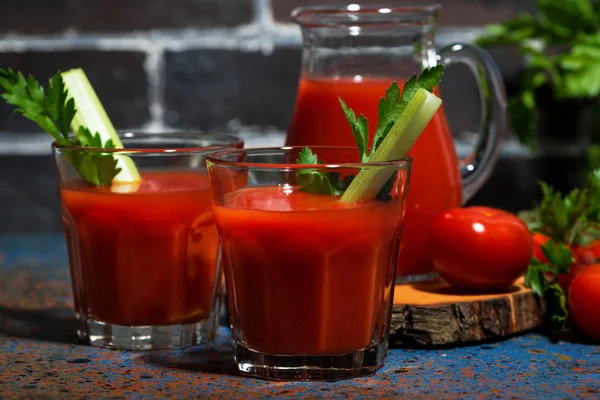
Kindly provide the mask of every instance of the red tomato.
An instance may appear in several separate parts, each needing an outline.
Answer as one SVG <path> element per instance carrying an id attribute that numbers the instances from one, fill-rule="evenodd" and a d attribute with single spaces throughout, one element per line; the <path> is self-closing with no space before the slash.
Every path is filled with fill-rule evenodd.
<path id="1" fill-rule="evenodd" d="M 520 218 L 508 212 L 488 207 L 473 207 L 449 209 L 438 216 L 433 223 L 432 250 L 435 268 L 448 283 L 461 289 L 486 291 L 502 289 L 513 283 L 528 267 L 533 252 L 533 241 L 526 225 Z"/>
<path id="2" fill-rule="evenodd" d="M 600 264 L 594 264 L 581 269 L 572 280 L 568 294 L 571 316 L 576 325 L 587 335 L 596 339 L 600 339 L 600 307 L 597 306 L 600 304 Z"/>

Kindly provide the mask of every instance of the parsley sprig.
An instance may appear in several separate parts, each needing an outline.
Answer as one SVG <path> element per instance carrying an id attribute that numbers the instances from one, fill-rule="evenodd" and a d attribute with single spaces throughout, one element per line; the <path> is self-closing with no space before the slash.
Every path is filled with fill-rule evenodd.
<path id="1" fill-rule="evenodd" d="M 536 99 L 535 94 L 540 87 L 547 84 L 552 88 L 554 98 L 559 101 L 568 99 L 591 98 L 600 96 L 600 6 L 596 0 L 537 0 L 537 15 L 523 14 L 503 23 L 488 26 L 486 32 L 477 40 L 478 44 L 486 47 L 516 45 L 527 61 L 518 92 L 508 98 L 508 114 L 513 129 L 522 143 L 534 148 L 534 143 Z"/>
<path id="2" fill-rule="evenodd" d="M 115 148 L 112 139 L 103 143 L 98 133 L 93 134 L 87 127 L 80 127 L 74 136 L 70 136 L 70 125 L 77 111 L 75 101 L 70 98 L 60 71 L 51 78 L 47 90 L 31 75 L 25 76 L 20 72 L 9 69 L 0 69 L 0 85 L 5 91 L 0 95 L 7 103 L 16 107 L 16 112 L 31 120 L 52 136 L 58 145 L 65 146 L 104 148 Z M 115 157 L 105 153 L 76 150 L 64 150 L 64 156 L 80 174 L 82 178 L 91 184 L 98 186 L 110 185 L 113 179 L 120 171 Z"/>
<path id="3" fill-rule="evenodd" d="M 339 101 L 354 136 L 362 163 L 368 162 L 380 146 L 398 120 L 402 117 L 405 110 L 419 89 L 423 89 L 429 92 L 440 82 L 443 74 L 443 65 L 422 70 L 420 76 L 414 75 L 405 83 L 401 94 L 398 83 L 394 81 L 386 91 L 385 97 L 381 98 L 378 107 L 378 120 L 371 148 L 369 145 L 369 126 L 367 118 L 361 113 L 357 119 L 355 112 L 340 97 Z M 326 195 L 342 195 L 356 175 L 349 175 L 340 180 L 340 173 L 322 171 L 317 169 L 304 169 L 297 172 L 298 183 L 303 191 Z M 306 147 L 299 153 L 297 164 L 319 164 L 323 163 L 310 148 Z M 391 176 L 377 196 L 378 199 L 385 199 L 392 187 L 395 176 Z"/>
<path id="4" fill-rule="evenodd" d="M 335 172 L 323 172 L 316 169 L 301 169 L 297 173 L 298 184 L 301 186 L 300 191 L 337 196 L 342 194 L 351 182 L 354 176 L 350 175 L 340 180 L 340 174 Z M 297 164 L 323 164 L 323 161 L 318 159 L 317 155 L 313 153 L 310 148 L 304 147 L 298 155 Z"/>
<path id="5" fill-rule="evenodd" d="M 533 232 L 541 233 L 549 238 L 548 242 L 541 247 L 545 262 L 533 257 L 525 275 L 526 284 L 538 295 L 546 298 L 548 327 L 552 333 L 558 333 L 562 331 L 568 314 L 566 295 L 558 282 L 558 275 L 569 273 L 572 265 L 575 261 L 572 250 L 578 246 L 585 245 L 591 240 L 600 239 L 600 169 L 589 174 L 587 187 L 573 190 L 564 196 L 544 182 L 540 183 L 543 194 L 543 198 L 538 208 L 532 212 L 526 213 L 523 218 Z"/>

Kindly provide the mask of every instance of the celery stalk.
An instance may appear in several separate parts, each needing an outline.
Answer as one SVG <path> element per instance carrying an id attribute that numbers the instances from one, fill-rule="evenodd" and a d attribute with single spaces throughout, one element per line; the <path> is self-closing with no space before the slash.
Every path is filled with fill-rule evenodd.
<path id="1" fill-rule="evenodd" d="M 87 77 L 82 69 L 73 69 L 61 74 L 66 88 L 68 91 L 69 98 L 73 98 L 76 105 L 77 111 L 71 123 L 71 129 L 75 135 L 81 126 L 86 127 L 93 133 L 98 133 L 103 143 L 111 139 L 116 148 L 124 148 L 124 147 L 106 112 L 89 81 Z M 136 182 L 141 180 L 140 175 L 133 161 L 130 157 L 123 155 L 116 155 L 117 163 L 117 167 L 121 169 L 119 173 L 113 180 L 113 182 Z"/>
<path id="2" fill-rule="evenodd" d="M 422 132 L 438 110 L 442 102 L 438 97 L 420 87 L 409 103 L 399 119 L 394 125 L 374 154 L 370 156 L 369 162 L 382 162 L 401 159 L 407 156 L 410 150 Z M 379 191 L 394 172 L 395 168 L 391 166 L 387 167 L 372 167 L 362 170 L 352 182 L 341 197 L 341 202 L 350 203 L 375 199 Z"/>

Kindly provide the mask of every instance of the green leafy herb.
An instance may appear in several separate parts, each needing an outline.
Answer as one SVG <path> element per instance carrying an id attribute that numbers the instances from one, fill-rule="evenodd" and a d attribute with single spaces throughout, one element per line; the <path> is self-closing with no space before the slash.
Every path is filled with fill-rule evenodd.
<path id="1" fill-rule="evenodd" d="M 479 38 L 477 41 L 479 45 L 489 47 L 503 45 L 515 45 L 538 35 L 539 31 L 539 25 L 532 15 L 522 14 L 501 24 L 487 25 L 485 34 Z"/>
<path id="2" fill-rule="evenodd" d="M 543 297 L 545 295 L 548 285 L 546 278 L 546 274 L 554 273 L 554 269 L 553 267 L 534 258 L 533 258 L 525 274 L 525 284 L 537 295 Z"/>
<path id="3" fill-rule="evenodd" d="M 431 93 L 435 87 L 440 83 L 442 78 L 444 69 L 443 65 L 439 65 L 431 68 L 424 69 L 418 79 L 418 86 L 423 89 Z M 402 111 L 406 106 L 406 104 L 403 104 Z M 414 97 L 414 92 L 409 95 Z M 403 93 L 403 100 L 405 97 L 405 93 Z"/>
<path id="4" fill-rule="evenodd" d="M 339 174 L 335 175 L 333 174 L 320 172 L 318 169 L 302 169 L 297 172 L 298 183 L 301 187 L 300 191 L 310 192 L 325 195 L 336 195 L 337 191 L 337 179 L 339 178 Z M 314 154 L 310 148 L 304 147 L 299 154 L 297 161 L 298 164 L 321 164 L 316 154 Z"/>
<path id="5" fill-rule="evenodd" d="M 553 311 L 547 315 L 547 323 L 551 334 L 559 334 L 564 328 L 565 323 L 568 316 L 567 301 L 566 295 L 559 283 L 555 282 L 547 286 L 546 295 L 546 300 L 547 308 Z"/>
<path id="6" fill-rule="evenodd" d="M 574 261 L 573 255 L 570 249 L 566 247 L 566 245 L 562 243 L 557 243 L 551 240 L 549 240 L 545 245 L 541 247 L 543 253 L 548 262 L 552 267 L 554 272 L 560 274 L 564 273 L 568 273 L 571 265 Z"/>
<path id="7" fill-rule="evenodd" d="M 76 132 L 74 137 L 69 137 L 70 126 L 77 111 L 75 101 L 70 97 L 66 88 L 60 70 L 51 79 L 47 92 L 31 74 L 27 78 L 20 72 L 0 69 L 0 85 L 5 91 L 0 95 L 7 103 L 16 107 L 16 111 L 37 124 L 54 138 L 57 144 L 65 146 L 78 146 L 100 148 L 115 148 L 114 144 L 111 139 L 103 143 L 98 133 L 92 134 L 87 127 L 82 127 Z M 114 177 L 122 170 L 117 167 L 117 161 L 112 155 L 95 152 L 72 150 L 64 150 L 65 157 L 86 181 L 97 186 L 103 186 L 110 185 Z"/>
<path id="8" fill-rule="evenodd" d="M 547 306 L 547 322 L 551 333 L 559 333 L 562 329 L 568 313 L 566 305 L 566 295 L 557 281 L 560 274 L 568 274 L 575 260 L 571 249 L 588 244 L 590 241 L 600 239 L 600 170 L 595 170 L 589 175 L 587 188 L 573 190 L 564 196 L 545 183 L 540 181 L 543 194 L 543 198 L 540 205 L 537 209 L 520 214 L 528 224 L 532 232 L 538 232 L 550 238 L 541 248 L 545 260 L 539 260 L 533 257 L 525 275 L 525 283 L 538 295 L 546 298 Z"/>
<path id="9" fill-rule="evenodd" d="M 378 122 L 373 141 L 373 148 L 377 149 L 385 137 L 389 132 L 398 118 L 401 112 L 401 107 L 399 103 L 400 95 L 400 90 L 398 85 L 395 81 L 386 92 L 385 98 L 380 99 L 378 110 Z M 344 105 L 343 101 L 340 98 L 340 102 Z M 368 157 L 363 160 L 368 162 Z M 406 84 L 404 89 L 406 92 Z M 368 137 L 368 131 L 367 133 L 367 139 Z"/>
<path id="10" fill-rule="evenodd" d="M 581 245 L 585 237 L 596 236 L 596 232 L 600 226 L 600 169 L 589 174 L 587 187 L 580 189 L 574 189 L 565 196 L 562 195 L 544 182 L 540 183 L 543 194 L 543 198 L 537 211 L 538 215 L 538 220 L 541 226 L 537 231 L 549 237 L 555 241 L 564 243 L 568 245 Z"/>
<path id="11" fill-rule="evenodd" d="M 61 131 L 57 125 L 57 121 L 59 112 L 53 108 L 48 107 L 52 104 L 51 96 L 60 95 L 57 89 L 52 90 L 47 98 L 44 89 L 30 74 L 26 80 L 22 73 L 16 72 L 11 69 L 6 70 L 0 69 L 0 85 L 6 91 L 0 95 L 7 103 L 16 107 L 16 112 L 20 112 L 25 117 L 36 123 L 52 136 L 57 142 L 61 143 L 67 139 L 68 129 L 66 133 Z"/>
<path id="12" fill-rule="evenodd" d="M 361 158 L 361 162 L 366 162 L 368 159 L 368 122 L 366 118 L 361 114 L 357 121 L 354 111 L 348 108 L 340 97 L 340 102 L 346 117 L 350 124 L 351 129 L 358 147 Z"/>
<path id="13" fill-rule="evenodd" d="M 549 258 L 547 263 L 541 262 L 534 257 L 525 274 L 525 282 L 526 286 L 530 287 L 535 294 L 546 299 L 547 310 L 546 315 L 546 324 L 551 334 L 558 334 L 563 330 L 566 319 L 568 315 L 566 294 L 560 285 L 556 280 L 557 275 L 563 273 L 568 273 L 573 259 L 571 251 L 562 244 L 555 244 L 551 239 L 542 249 L 546 257 L 549 255 L 556 258 Z M 558 264 L 554 264 L 555 260 Z"/>
<path id="14" fill-rule="evenodd" d="M 74 150 L 64 150 L 64 156 L 74 167 L 85 181 L 96 186 L 106 186 L 111 185 L 113 179 L 121 170 L 117 165 L 117 159 L 111 155 L 104 154 L 97 152 Z M 104 148 L 108 148 L 109 143 L 105 143 Z"/>
<path id="15" fill-rule="evenodd" d="M 543 197 L 539 211 L 539 219 L 542 225 L 540 232 L 548 236 L 555 241 L 571 244 L 578 232 L 583 218 L 589 201 L 588 193 L 586 189 L 581 190 L 575 189 L 563 198 L 559 192 L 555 192 L 550 186 L 543 182 L 541 182 Z"/>
<path id="16" fill-rule="evenodd" d="M 43 99 L 45 107 L 58 128 L 65 139 L 69 137 L 69 127 L 76 113 L 75 104 L 74 99 L 68 99 L 68 90 L 67 92 L 60 70 L 51 79 L 47 97 Z M 42 96 L 40 96 L 39 101 L 42 101 Z M 41 94 L 43 95 L 43 89 L 41 89 Z M 32 80 L 34 79 L 30 76 Z"/>
<path id="17" fill-rule="evenodd" d="M 480 45 L 488 47 L 496 46 L 517 45 L 526 60 L 525 70 L 521 80 L 519 90 L 508 99 L 508 113 L 511 125 L 522 143 L 534 148 L 535 139 L 534 134 L 535 130 L 536 92 L 542 85 L 550 85 L 555 100 L 560 101 L 569 99 L 592 98 L 600 95 L 600 9 L 596 0 L 537 0 L 537 15 L 524 14 L 500 24 L 489 25 L 484 34 L 476 41 Z"/>
<path id="18" fill-rule="evenodd" d="M 397 82 L 393 82 L 390 87 L 386 90 L 385 97 L 381 98 L 378 107 L 378 120 L 371 148 L 369 148 L 369 127 L 367 119 L 362 114 L 357 118 L 355 112 L 339 97 L 339 101 L 357 144 L 361 162 L 365 163 L 371 161 L 373 156 L 380 147 L 392 129 L 401 118 L 408 106 L 420 89 L 431 93 L 441 80 L 443 73 L 442 65 L 423 70 L 419 78 L 415 75 L 405 83 L 403 90 L 401 95 Z M 301 186 L 301 190 L 319 194 L 334 195 L 343 194 L 353 181 L 354 175 L 346 176 L 343 180 L 339 180 L 339 175 L 311 169 L 298 171 L 298 182 Z M 314 164 L 321 163 L 316 155 L 306 146 L 301 152 L 297 161 L 300 164 Z M 377 199 L 387 199 L 395 181 L 394 175 L 381 182 L 383 186 L 377 195 Z"/>

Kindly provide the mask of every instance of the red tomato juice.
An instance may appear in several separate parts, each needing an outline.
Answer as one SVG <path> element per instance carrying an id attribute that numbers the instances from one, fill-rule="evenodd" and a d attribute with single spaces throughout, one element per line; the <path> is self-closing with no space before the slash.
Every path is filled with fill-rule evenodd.
<path id="1" fill-rule="evenodd" d="M 458 167 L 456 154 L 443 109 L 440 109 L 414 145 L 410 153 L 413 159 L 411 176 L 403 238 L 400 247 L 397 275 L 433 272 L 429 233 L 434 219 L 442 210 L 461 205 L 461 179 Z M 344 79 L 321 78 L 317 79 L 301 79 L 295 109 L 288 136 L 287 145 L 357 146 L 339 102 L 338 95 L 358 115 L 363 113 L 369 122 L 371 141 L 374 134 L 378 117 L 378 102 L 392 82 L 396 80 L 402 89 L 405 79 L 383 78 Z"/>
<path id="2" fill-rule="evenodd" d="M 212 215 L 208 179 L 204 173 L 166 172 L 142 172 L 143 181 L 135 192 L 121 193 L 111 191 L 110 187 L 103 188 L 91 187 L 80 181 L 63 183 L 61 189 L 63 216 L 67 237 L 76 309 L 83 310 L 87 317 L 102 322 L 126 326 L 163 325 L 199 322 L 210 314 L 215 287 L 218 238 Z"/>
<path id="3" fill-rule="evenodd" d="M 392 294 L 393 268 L 400 232 L 401 205 L 396 201 L 382 202 L 376 201 L 354 205 L 341 204 L 336 197 L 322 196 L 278 187 L 243 188 L 226 195 L 224 203 L 213 208 L 225 255 L 225 271 L 231 316 L 236 337 L 243 337 L 248 347 L 256 351 L 274 354 L 341 354 L 365 348 L 374 342 L 382 340 Z"/>

